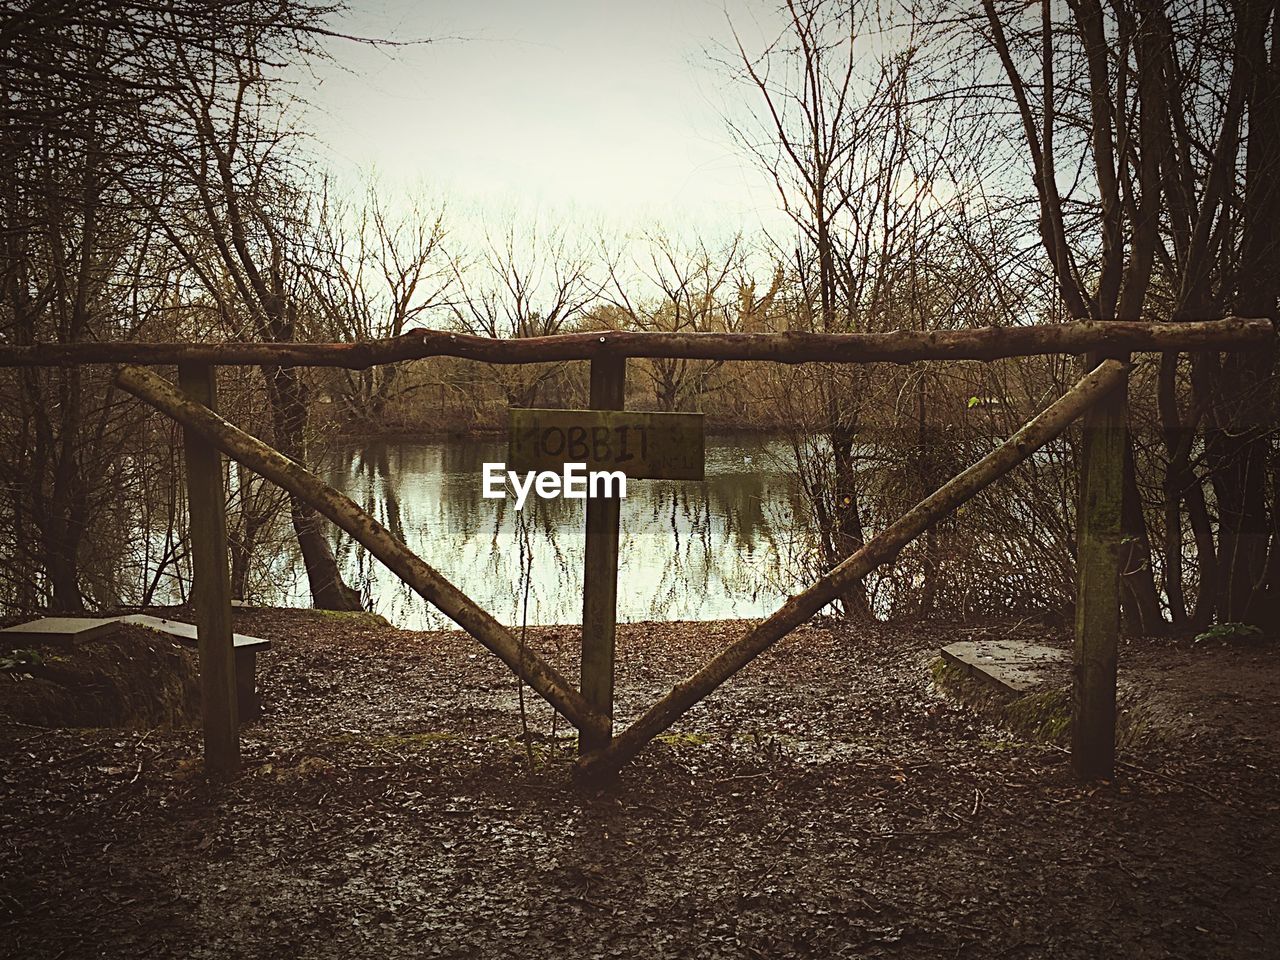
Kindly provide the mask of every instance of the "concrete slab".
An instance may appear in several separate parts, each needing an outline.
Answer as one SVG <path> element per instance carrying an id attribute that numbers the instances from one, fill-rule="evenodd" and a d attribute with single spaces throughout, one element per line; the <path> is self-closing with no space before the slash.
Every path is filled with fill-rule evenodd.
<path id="1" fill-rule="evenodd" d="M 52 643 L 68 647 L 78 642 L 83 642 L 107 636 L 117 631 L 120 625 L 116 618 L 47 617 L 0 629 L 0 643 Z"/>
<path id="2" fill-rule="evenodd" d="M 981 640 L 957 642 L 941 648 L 943 659 L 966 670 L 975 678 L 1008 692 L 1021 695 L 1046 685 L 1057 685 L 1068 681 L 1072 655 L 1066 650 L 1013 640 Z"/>
<path id="3" fill-rule="evenodd" d="M 195 646 L 198 641 L 197 627 L 193 624 L 145 615 L 129 615 L 118 618 L 120 621 L 143 626 L 169 634 L 189 645 Z M 269 640 L 240 634 L 233 634 L 233 645 L 236 650 L 268 650 L 271 645 Z"/>

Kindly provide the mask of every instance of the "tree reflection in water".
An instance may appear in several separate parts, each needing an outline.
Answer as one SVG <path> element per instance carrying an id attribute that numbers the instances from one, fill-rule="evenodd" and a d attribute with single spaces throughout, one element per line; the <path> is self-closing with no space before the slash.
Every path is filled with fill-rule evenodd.
<path id="1" fill-rule="evenodd" d="M 619 621 L 754 617 L 769 614 L 796 585 L 794 559 L 808 547 L 797 540 L 807 524 L 794 522 L 803 508 L 794 480 L 786 471 L 787 444 L 762 437 L 708 437 L 706 482 L 634 481 L 623 506 L 618 602 Z M 521 615 L 520 552 L 514 501 L 482 498 L 481 464 L 505 459 L 505 443 L 494 440 L 436 440 L 417 442 L 377 442 L 336 449 L 322 469 L 325 479 L 357 502 L 501 621 L 519 624 Z M 527 604 L 529 624 L 576 623 L 581 621 L 584 501 L 530 500 L 525 509 L 533 575 Z M 349 582 L 362 584 L 374 609 L 402 628 L 444 628 L 450 623 L 344 535 L 335 548 Z M 298 557 L 285 553 L 275 559 L 269 580 L 254 599 L 271 604 L 308 605 Z"/>

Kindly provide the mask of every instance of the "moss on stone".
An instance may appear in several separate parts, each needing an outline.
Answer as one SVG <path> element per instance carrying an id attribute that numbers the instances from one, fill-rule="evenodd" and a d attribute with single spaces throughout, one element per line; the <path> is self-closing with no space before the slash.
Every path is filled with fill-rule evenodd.
<path id="1" fill-rule="evenodd" d="M 1071 737 L 1072 697 L 1070 687 L 1055 687 L 1021 695 L 1013 694 L 977 679 L 964 668 L 940 657 L 930 662 L 930 671 L 937 689 L 946 695 L 967 705 L 977 713 L 1010 732 L 1028 741 L 1053 743 L 1063 746 L 1069 745 Z M 1121 747 L 1131 744 L 1143 736 L 1149 725 L 1141 709 L 1121 709 L 1117 716 L 1117 742 Z"/>
<path id="2" fill-rule="evenodd" d="M 1015 698 L 1004 705 L 1002 715 L 1005 726 L 1027 739 L 1056 743 L 1065 745 L 1070 739 L 1072 708 L 1070 691 L 1064 688 L 1058 688 Z"/>

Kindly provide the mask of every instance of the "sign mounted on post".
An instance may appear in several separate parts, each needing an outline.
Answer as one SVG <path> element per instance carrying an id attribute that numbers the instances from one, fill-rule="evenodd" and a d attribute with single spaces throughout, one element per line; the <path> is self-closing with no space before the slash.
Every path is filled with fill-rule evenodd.
<path id="1" fill-rule="evenodd" d="M 508 468 L 519 471 L 558 471 L 567 463 L 584 463 L 587 471 L 621 471 L 630 479 L 664 479 L 703 480 L 705 448 L 702 413 L 652 413 L 617 410 L 583 410 L 510 408 Z"/>
<path id="2" fill-rule="evenodd" d="M 528 475 L 560 472 L 568 464 L 582 464 L 590 475 L 622 472 L 626 479 L 703 480 L 705 448 L 702 413 L 653 413 L 624 411 L 625 359 L 601 358 L 591 361 L 591 410 L 510 408 L 508 467 Z M 592 495 L 586 499 L 581 693 L 591 706 L 612 720 L 613 706 L 617 579 L 619 547 L 619 499 Z M 606 735 L 580 735 L 579 753 L 583 754 L 609 746 L 612 727 Z"/>

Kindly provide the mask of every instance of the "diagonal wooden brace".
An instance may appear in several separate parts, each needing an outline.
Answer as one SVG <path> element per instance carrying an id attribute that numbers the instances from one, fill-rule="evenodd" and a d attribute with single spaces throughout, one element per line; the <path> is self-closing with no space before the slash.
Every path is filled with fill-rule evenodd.
<path id="1" fill-rule="evenodd" d="M 580 730 L 608 742 L 611 720 L 591 708 L 579 691 L 546 662 L 521 644 L 511 632 L 409 549 L 353 501 L 265 443 L 233 426 L 208 408 L 185 398 L 170 382 L 143 368 L 125 367 L 116 372 L 116 384 L 198 434 L 224 453 L 311 505 L 362 544 L 368 551 L 411 587 L 507 664 L 516 674 Z"/>
<path id="2" fill-rule="evenodd" d="M 788 599 L 774 614 L 760 623 L 691 676 L 683 680 L 605 748 L 579 759 L 579 770 L 589 777 L 614 773 L 683 714 L 758 656 L 839 596 L 843 589 L 864 577 L 876 567 L 895 558 L 901 548 L 994 481 L 1004 475 L 1060 434 L 1092 405 L 1125 382 L 1129 366 L 1116 360 L 1108 360 L 1093 369 L 1053 404 L 1030 421 L 994 451 L 946 483 L 803 592 Z"/>

